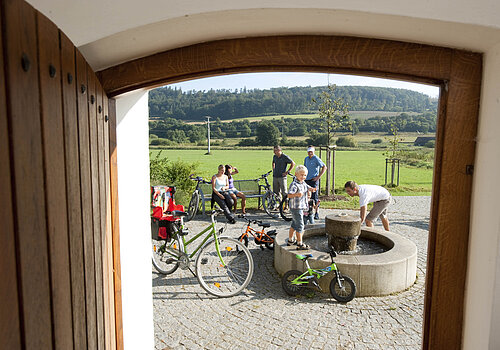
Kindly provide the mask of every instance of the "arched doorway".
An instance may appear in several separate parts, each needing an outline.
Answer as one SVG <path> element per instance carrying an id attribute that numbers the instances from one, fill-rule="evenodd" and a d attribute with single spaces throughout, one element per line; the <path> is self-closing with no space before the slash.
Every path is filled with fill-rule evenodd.
<path id="1" fill-rule="evenodd" d="M 215 41 L 172 50 L 129 62 L 97 72 L 101 82 L 109 97 L 141 88 L 147 88 L 192 78 L 244 72 L 287 71 L 335 72 L 391 78 L 441 85 L 437 132 L 433 195 L 431 214 L 424 320 L 424 348 L 461 348 L 464 301 L 464 293 L 467 264 L 472 176 L 479 105 L 482 65 L 482 55 L 463 51 L 425 45 L 363 38 L 327 36 L 271 36 Z M 451 239 L 459 244 L 449 244 Z"/>

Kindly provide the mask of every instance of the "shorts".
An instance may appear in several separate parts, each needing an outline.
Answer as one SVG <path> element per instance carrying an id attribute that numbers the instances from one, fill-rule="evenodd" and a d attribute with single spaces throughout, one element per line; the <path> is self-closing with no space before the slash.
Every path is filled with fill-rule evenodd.
<path id="1" fill-rule="evenodd" d="M 298 232 L 302 233 L 304 230 L 303 210 L 301 209 L 290 209 L 290 213 L 292 214 L 292 218 L 291 227 Z"/>
<path id="2" fill-rule="evenodd" d="M 235 188 L 231 188 L 226 191 L 228 194 L 232 194 L 231 193 L 236 195 L 240 192 Z"/>
<path id="3" fill-rule="evenodd" d="M 285 177 L 273 177 L 273 192 L 277 193 L 275 194 L 280 194 L 281 191 L 281 197 L 283 198 L 287 193 L 287 178 Z"/>
<path id="4" fill-rule="evenodd" d="M 369 213 L 366 217 L 366 220 L 372 221 L 376 220 L 377 216 L 383 219 L 387 217 L 387 209 L 390 203 L 391 199 L 390 197 L 389 199 L 378 201 L 373 203 L 373 207 Z"/>
<path id="5" fill-rule="evenodd" d="M 319 183 L 319 179 L 318 181 L 310 180 L 305 180 L 306 184 L 314 188 L 316 188 L 316 191 L 311 193 L 311 200 L 312 198 L 315 202 L 316 205 L 319 201 L 319 195 L 318 191 Z"/>

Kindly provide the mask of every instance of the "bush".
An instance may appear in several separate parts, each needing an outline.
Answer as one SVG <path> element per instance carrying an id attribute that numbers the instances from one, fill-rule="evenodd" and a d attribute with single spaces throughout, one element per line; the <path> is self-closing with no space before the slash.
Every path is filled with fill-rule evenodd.
<path id="1" fill-rule="evenodd" d="M 424 145 L 424 147 L 429 148 L 434 148 L 435 146 L 435 140 L 429 140 L 431 141 L 427 141 Z"/>
<path id="2" fill-rule="evenodd" d="M 238 146 L 255 146 L 259 145 L 255 142 L 256 141 L 250 138 L 246 138 L 248 139 L 242 139 L 238 144 Z"/>
<path id="3" fill-rule="evenodd" d="M 338 138 L 336 144 L 337 146 L 346 147 L 357 147 L 357 143 L 353 137 L 351 136 L 343 136 Z"/>
<path id="4" fill-rule="evenodd" d="M 168 146 L 173 144 L 170 140 L 162 138 L 155 138 L 150 140 L 150 145 L 155 146 Z"/>
<path id="5" fill-rule="evenodd" d="M 195 182 L 189 179 L 190 174 L 195 173 L 198 166 L 198 164 L 185 162 L 181 160 L 171 161 L 166 158 L 161 158 L 161 151 L 152 159 L 150 159 L 150 181 L 151 185 L 160 185 L 175 186 L 177 190 L 176 197 L 176 202 L 179 204 L 187 205 L 190 198 L 190 194 L 194 190 Z"/>
<path id="6" fill-rule="evenodd" d="M 384 141 L 382 139 L 378 138 L 379 139 L 374 139 L 370 142 L 373 144 L 380 144 Z"/>

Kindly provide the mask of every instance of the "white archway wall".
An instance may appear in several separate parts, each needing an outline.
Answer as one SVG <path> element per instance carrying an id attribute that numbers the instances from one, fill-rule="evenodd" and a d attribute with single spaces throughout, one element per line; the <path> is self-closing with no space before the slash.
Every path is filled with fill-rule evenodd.
<path id="1" fill-rule="evenodd" d="M 474 175 L 471 221 L 471 231 L 469 245 L 468 278 L 467 277 L 464 334 L 464 349 L 496 349 L 500 348 L 500 279 L 500 222 L 498 212 L 498 200 L 500 196 L 499 180 L 500 174 L 500 47 L 499 43 L 485 53 L 482 91 Z"/>
<path id="2" fill-rule="evenodd" d="M 136 91 L 121 96 L 116 99 L 117 133 L 117 160 L 119 215 L 122 301 L 123 329 L 123 340 L 125 349 L 154 349 L 154 335 L 152 289 L 151 243 L 150 235 L 149 169 L 148 91 Z"/>
<path id="3" fill-rule="evenodd" d="M 263 8 L 259 9 L 213 11 L 169 19 L 126 30 L 78 47 L 96 72 L 111 66 L 155 53 L 203 42 L 233 38 L 273 35 L 305 35 L 309 34 L 328 35 L 342 35 L 404 41 L 449 47 L 482 52 L 497 42 L 500 35 L 500 29 L 476 25 L 413 17 L 371 13 L 359 11 L 331 9 L 306 9 L 288 8 L 278 9 Z M 165 35 L 165 33 L 182 33 L 182 35 Z"/>

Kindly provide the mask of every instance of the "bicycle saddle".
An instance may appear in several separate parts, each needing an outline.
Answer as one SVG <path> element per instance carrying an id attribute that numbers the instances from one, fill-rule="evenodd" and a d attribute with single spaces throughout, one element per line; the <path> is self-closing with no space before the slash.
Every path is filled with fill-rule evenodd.
<path id="1" fill-rule="evenodd" d="M 267 228 L 271 226 L 271 224 L 269 223 L 259 223 L 259 226 L 262 226 L 263 228 Z"/>
<path id="2" fill-rule="evenodd" d="M 306 260 L 309 258 L 311 258 L 314 256 L 311 254 L 296 254 L 296 255 L 299 259 Z"/>
<path id="3" fill-rule="evenodd" d="M 171 212 L 171 215 L 175 217 L 181 217 L 186 216 L 189 214 L 183 211 L 175 210 Z"/>

